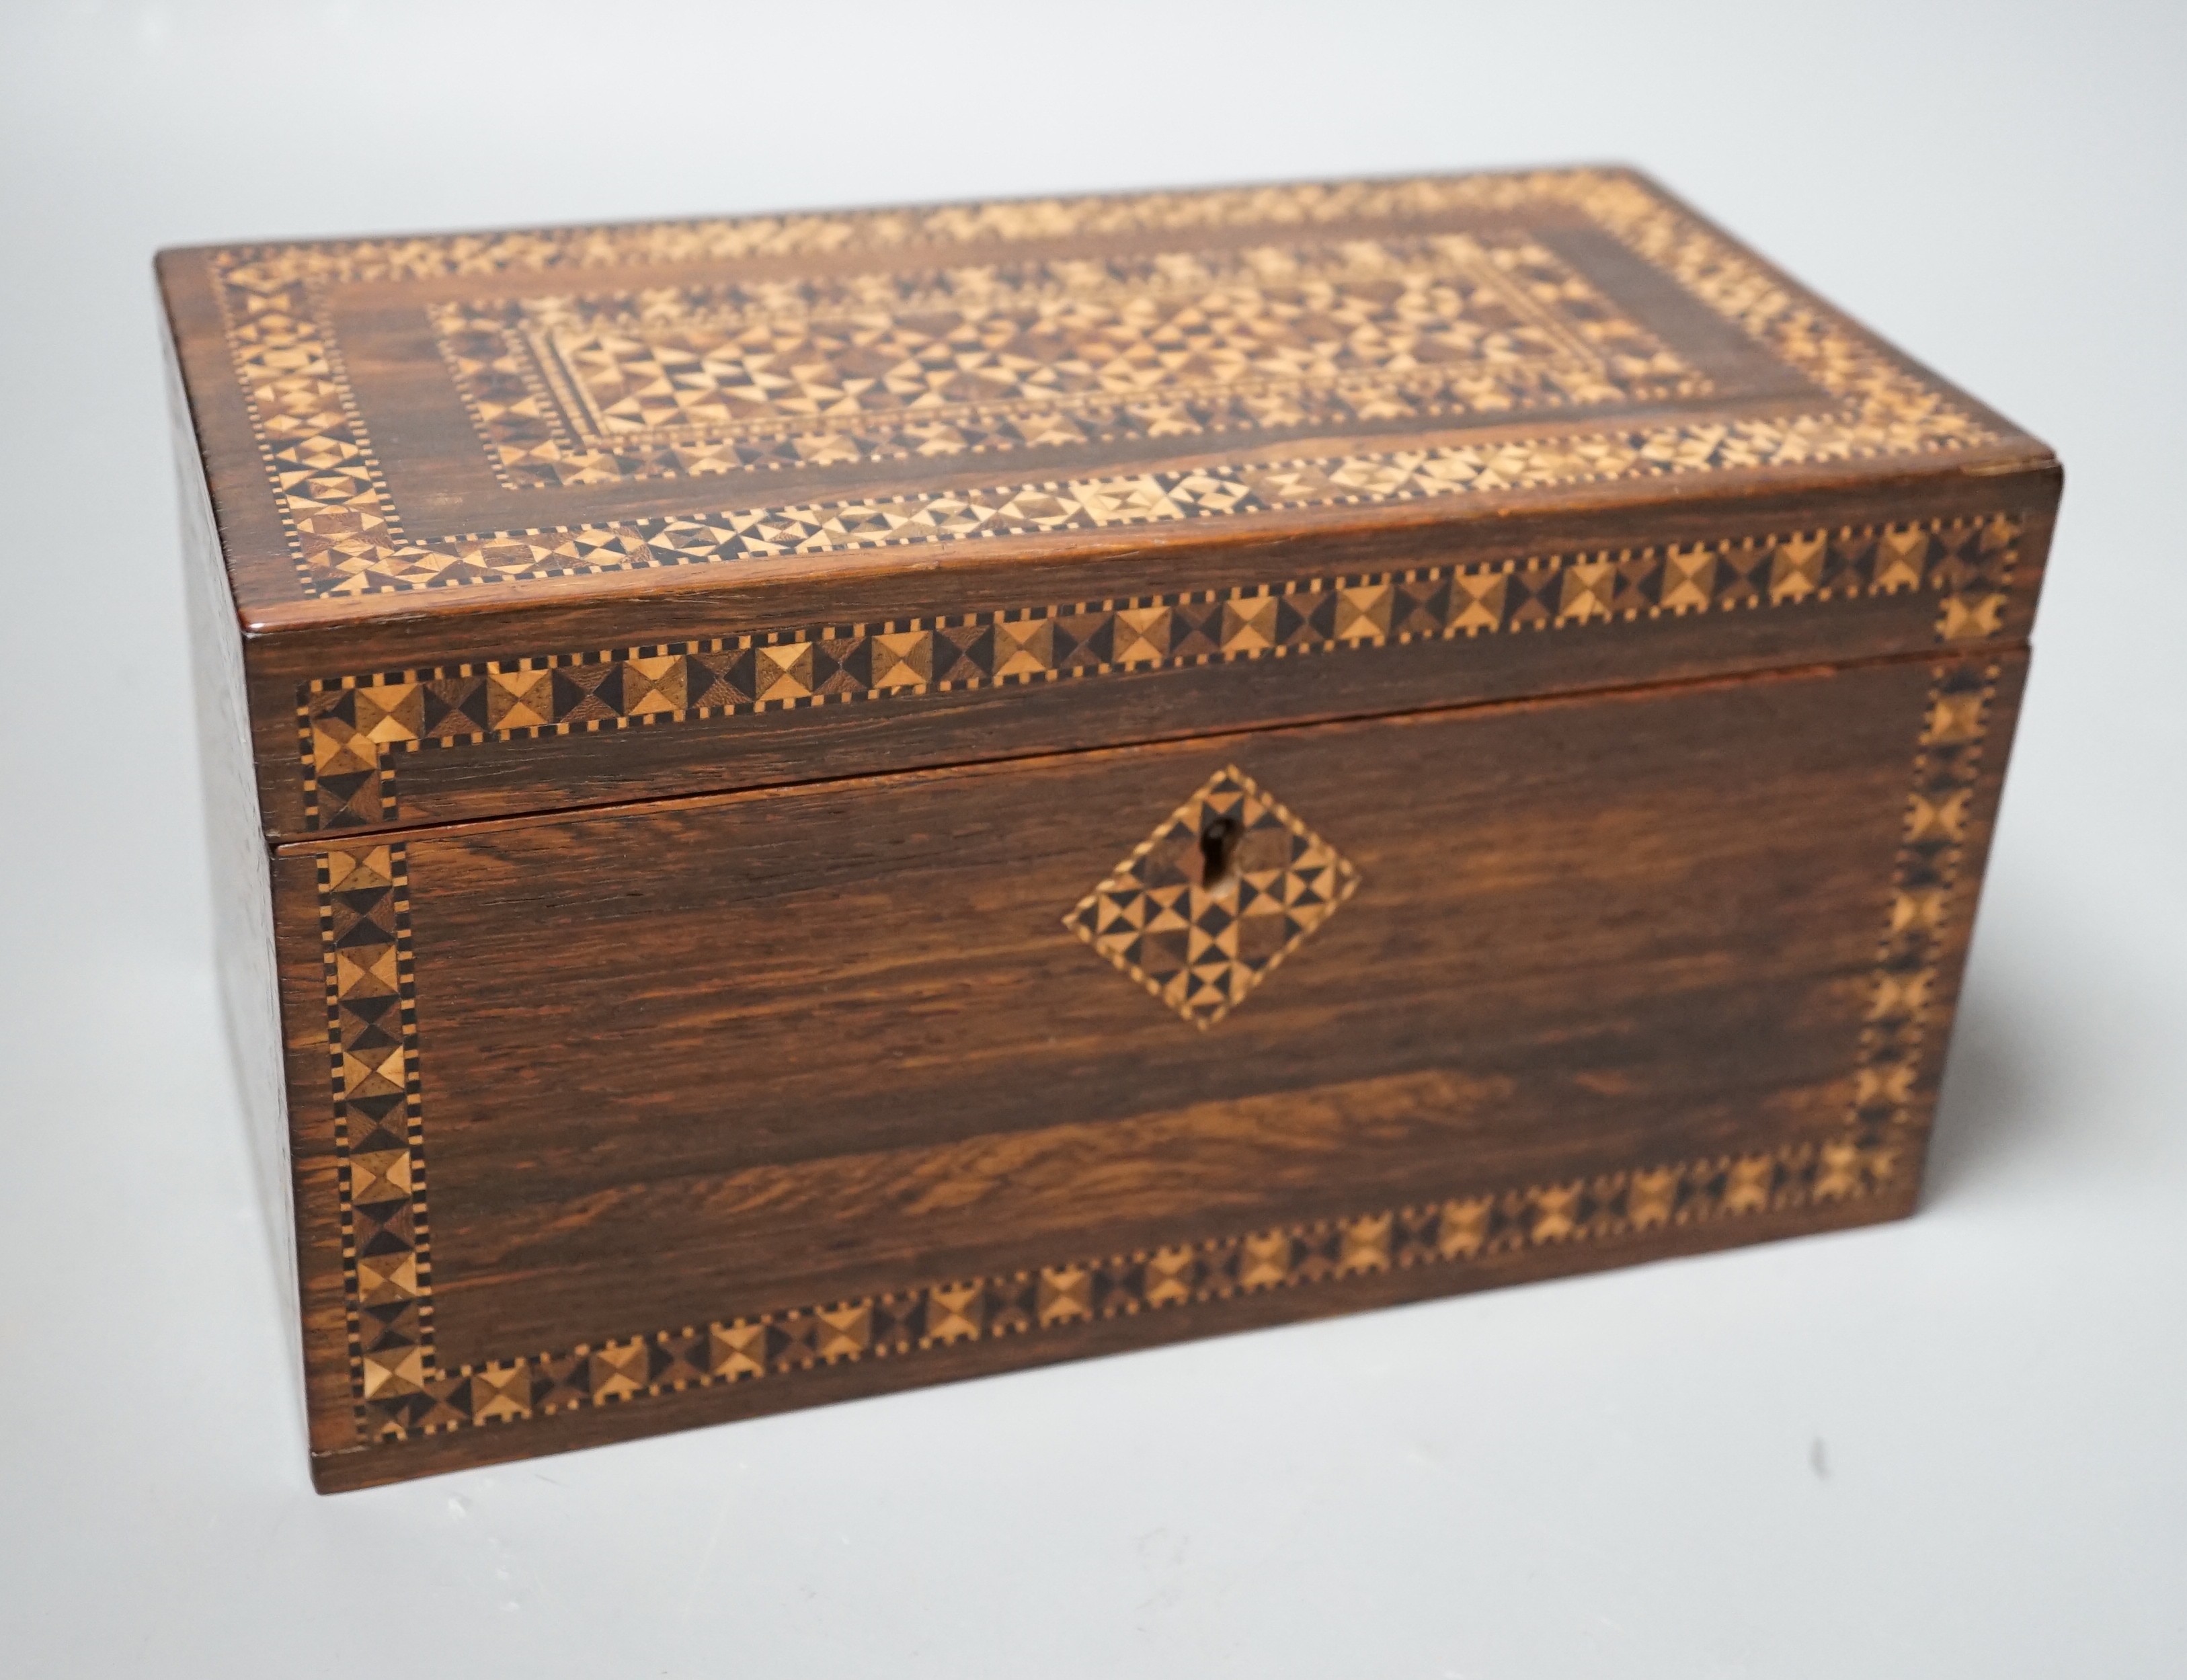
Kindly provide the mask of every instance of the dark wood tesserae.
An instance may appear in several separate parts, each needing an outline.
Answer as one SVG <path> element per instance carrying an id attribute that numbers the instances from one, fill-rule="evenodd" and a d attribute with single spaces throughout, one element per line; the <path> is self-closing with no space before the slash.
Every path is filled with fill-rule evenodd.
<path id="1" fill-rule="evenodd" d="M 329 1490 L 1228 1329 L 1898 1216 L 1913 1210 L 2061 481 L 2044 446 L 1878 341 L 1639 175 L 1608 168 L 169 251 L 160 256 L 222 907 L 223 982 L 273 1203 L 293 1236 L 313 1476 Z"/>

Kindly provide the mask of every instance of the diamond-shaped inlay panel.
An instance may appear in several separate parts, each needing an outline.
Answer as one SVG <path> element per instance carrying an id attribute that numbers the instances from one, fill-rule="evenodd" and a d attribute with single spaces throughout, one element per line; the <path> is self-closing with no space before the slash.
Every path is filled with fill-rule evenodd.
<path id="1" fill-rule="evenodd" d="M 1360 877 L 1352 864 L 1248 776 L 1232 765 L 1217 773 L 1172 812 L 1064 918 L 1065 926 L 1183 1018 L 1205 1031 L 1233 1009 L 1355 891 Z"/>

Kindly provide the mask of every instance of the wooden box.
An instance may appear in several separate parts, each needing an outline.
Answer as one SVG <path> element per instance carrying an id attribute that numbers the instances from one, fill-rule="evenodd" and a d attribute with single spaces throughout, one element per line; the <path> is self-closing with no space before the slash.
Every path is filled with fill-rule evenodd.
<path id="1" fill-rule="evenodd" d="M 2061 479 L 2045 447 L 1886 347 L 1639 176 L 1605 169 L 176 251 L 163 255 L 229 998 L 276 1194 L 293 1221 L 314 1477 L 331 1489 L 1183 1337 L 1897 1216 L 1912 1210 Z"/>

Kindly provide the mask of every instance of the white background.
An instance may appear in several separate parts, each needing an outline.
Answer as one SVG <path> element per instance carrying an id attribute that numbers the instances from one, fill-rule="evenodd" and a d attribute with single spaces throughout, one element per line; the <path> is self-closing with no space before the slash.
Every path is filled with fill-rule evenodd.
<path id="1" fill-rule="evenodd" d="M 2169 1675 L 2187 1672 L 2187 1133 L 2183 1133 L 2183 747 L 2187 34 L 2175 6 L 1369 5 L 635 8 L 286 4 L 8 6 L 0 25 L 0 1666 L 10 1674 L 1252 1676 Z M 149 256 L 159 244 L 1599 159 L 1639 161 L 1840 302 L 2055 444 L 2071 480 L 1921 1217 L 1905 1224 L 936 1391 L 329 1499 L 309 1492 L 278 1301 L 216 1022 Z"/>

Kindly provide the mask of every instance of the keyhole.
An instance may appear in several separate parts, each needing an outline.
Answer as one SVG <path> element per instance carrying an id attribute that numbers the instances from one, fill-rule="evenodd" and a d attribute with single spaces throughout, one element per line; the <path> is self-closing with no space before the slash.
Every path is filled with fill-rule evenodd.
<path id="1" fill-rule="evenodd" d="M 1202 889 L 1217 894 L 1229 890 L 1234 883 L 1236 874 L 1236 855 L 1243 830 L 1241 823 L 1233 815 L 1222 815 L 1211 819 L 1203 829 L 1200 840 L 1202 859 Z"/>

